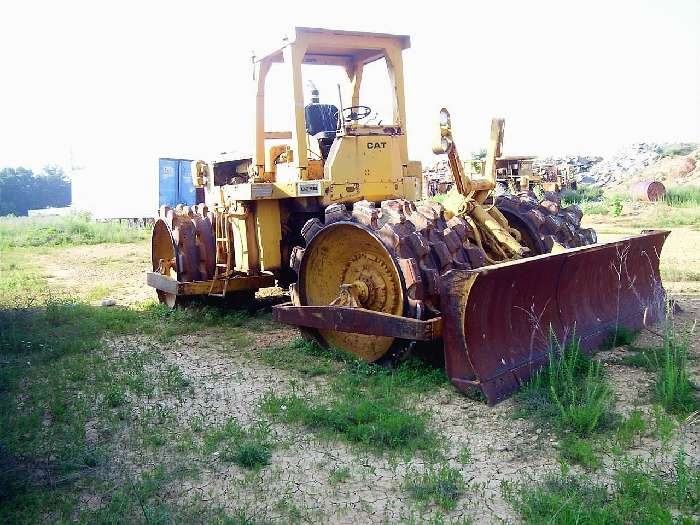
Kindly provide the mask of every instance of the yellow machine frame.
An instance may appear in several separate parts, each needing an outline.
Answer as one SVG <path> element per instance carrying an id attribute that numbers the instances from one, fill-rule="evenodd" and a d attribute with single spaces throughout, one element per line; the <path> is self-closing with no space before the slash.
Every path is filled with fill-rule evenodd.
<path id="1" fill-rule="evenodd" d="M 256 89 L 255 133 L 255 153 L 253 157 L 193 163 L 192 177 L 195 187 L 205 188 L 205 204 L 230 224 L 231 242 L 217 243 L 217 269 L 214 280 L 236 275 L 242 277 L 278 272 L 286 266 L 288 255 L 281 245 L 285 224 L 290 214 L 290 206 L 282 203 L 294 198 L 306 209 L 321 209 L 333 203 L 350 203 L 363 200 L 376 201 L 393 198 L 420 199 L 422 191 L 421 163 L 408 160 L 402 52 L 411 46 L 409 36 L 297 27 L 280 47 L 254 60 Z M 362 124 L 355 120 L 340 119 L 335 138 L 325 159 L 309 158 L 311 136 L 307 132 L 302 72 L 302 65 L 327 65 L 343 67 L 352 88 L 351 106 L 359 106 L 364 66 L 383 59 L 386 63 L 393 104 L 392 123 Z M 288 130 L 270 130 L 266 129 L 265 100 L 268 74 L 275 65 L 283 67 L 291 85 L 292 121 Z M 217 175 L 217 167 L 235 162 L 235 176 L 222 180 Z M 233 253 L 221 253 L 220 249 L 225 243 Z M 252 279 L 250 288 L 259 287 L 259 281 Z"/>
<path id="2" fill-rule="evenodd" d="M 360 89 L 364 66 L 382 58 L 386 59 L 393 97 L 393 125 L 404 131 L 397 138 L 398 155 L 403 166 L 408 167 L 408 156 L 405 129 L 406 123 L 402 51 L 410 47 L 410 36 L 296 27 L 293 36 L 280 48 L 255 61 L 257 82 L 256 109 L 255 165 L 259 176 L 274 178 L 273 167 L 265 163 L 266 155 L 265 140 L 289 139 L 292 159 L 284 168 L 277 167 L 277 171 L 284 171 L 285 179 L 303 181 L 318 177 L 309 166 L 308 149 L 301 64 L 339 66 L 344 68 L 352 85 L 352 107 L 360 104 Z M 265 95 L 266 79 L 271 67 L 276 62 L 285 66 L 292 85 L 292 105 L 294 120 L 291 131 L 269 131 L 265 129 Z M 388 126 L 376 126 L 375 130 L 364 130 L 369 134 L 379 135 L 381 129 Z M 361 129 L 369 126 L 353 126 L 355 132 L 361 133 Z"/>
<path id="3" fill-rule="evenodd" d="M 281 199 L 315 197 L 323 207 L 336 202 L 353 202 L 365 199 L 373 201 L 401 197 L 413 200 L 420 198 L 422 189 L 421 164 L 408 160 L 402 51 L 410 47 L 409 36 L 296 27 L 292 38 L 286 40 L 283 46 L 254 61 L 256 86 L 255 156 L 250 167 L 250 182 L 215 187 L 213 176 L 207 178 L 207 205 L 218 205 L 238 202 L 254 215 L 257 257 L 253 257 L 242 241 L 235 245 L 247 255 L 235 269 L 242 272 L 278 270 L 282 264 L 279 245 L 284 214 L 277 201 Z M 352 86 L 352 106 L 358 106 L 364 66 L 385 58 L 393 100 L 393 116 L 391 124 L 364 125 L 353 122 L 343 122 L 326 161 L 308 158 L 309 138 L 305 113 L 302 64 L 342 66 Z M 293 119 L 289 130 L 267 130 L 265 124 L 265 94 L 268 75 L 273 64 L 282 64 L 291 83 L 291 100 Z M 248 221 L 233 221 L 235 239 L 249 239 Z M 279 144 L 279 140 L 289 140 L 284 144 Z"/>

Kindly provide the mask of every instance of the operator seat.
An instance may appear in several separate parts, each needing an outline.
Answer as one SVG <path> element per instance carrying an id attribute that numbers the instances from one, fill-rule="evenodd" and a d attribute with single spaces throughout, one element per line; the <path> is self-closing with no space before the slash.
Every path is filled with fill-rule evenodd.
<path id="1" fill-rule="evenodd" d="M 307 133 L 318 140 L 322 158 L 325 162 L 331 146 L 335 139 L 338 127 L 338 108 L 332 104 L 310 103 L 305 108 L 305 116 L 307 129 Z"/>

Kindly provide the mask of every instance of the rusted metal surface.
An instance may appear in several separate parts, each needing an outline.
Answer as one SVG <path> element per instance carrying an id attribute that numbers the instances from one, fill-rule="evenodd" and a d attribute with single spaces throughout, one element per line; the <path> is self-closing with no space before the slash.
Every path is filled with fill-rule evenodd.
<path id="1" fill-rule="evenodd" d="M 480 388 L 492 405 L 506 398 L 547 361 L 551 346 L 550 332 L 561 342 L 578 338 L 584 350 L 593 351 L 617 326 L 635 330 L 659 319 L 663 312 L 664 294 L 659 271 L 659 255 L 669 231 L 651 231 L 624 240 L 569 250 L 562 253 L 545 255 L 470 271 L 452 270 L 442 276 L 441 287 L 444 350 L 448 377 L 459 389 Z"/>
<path id="2" fill-rule="evenodd" d="M 264 274 L 253 276 L 247 276 L 233 277 L 227 280 L 223 279 L 201 281 L 181 282 L 155 272 L 147 272 L 147 284 L 150 286 L 168 294 L 190 296 L 195 295 L 207 295 L 213 289 L 215 293 L 222 293 L 225 284 L 227 293 L 246 290 L 254 290 L 275 285 L 275 277 L 271 274 Z"/>
<path id="3" fill-rule="evenodd" d="M 665 186 L 660 181 L 641 181 L 632 185 L 630 189 L 630 193 L 632 197 L 638 200 L 652 202 L 660 200 L 663 198 L 666 192 Z"/>
<path id="4" fill-rule="evenodd" d="M 359 334 L 384 336 L 410 340 L 430 340 L 440 337 L 442 326 L 441 318 L 435 318 L 427 321 L 423 321 L 360 308 L 337 306 L 295 306 L 290 303 L 273 306 L 273 317 L 280 322 L 311 328 Z"/>

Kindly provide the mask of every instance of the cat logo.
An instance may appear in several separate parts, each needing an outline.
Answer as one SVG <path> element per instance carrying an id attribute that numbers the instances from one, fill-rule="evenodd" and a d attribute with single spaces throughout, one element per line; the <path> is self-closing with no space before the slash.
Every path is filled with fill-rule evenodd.
<path id="1" fill-rule="evenodd" d="M 368 149 L 384 149 L 386 145 L 386 142 L 370 142 L 366 145 Z"/>

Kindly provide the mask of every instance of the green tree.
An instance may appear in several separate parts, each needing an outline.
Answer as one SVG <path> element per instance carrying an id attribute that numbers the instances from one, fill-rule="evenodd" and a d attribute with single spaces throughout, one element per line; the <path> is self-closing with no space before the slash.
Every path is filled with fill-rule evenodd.
<path id="1" fill-rule="evenodd" d="M 22 167 L 14 168 L 3 168 L 0 172 L 0 216 L 9 214 L 20 215 L 27 215 L 28 209 L 37 209 L 49 207 L 61 207 L 70 205 L 71 197 L 71 189 L 70 182 L 66 177 L 61 167 L 54 165 L 46 165 L 40 174 L 35 174 L 30 170 Z"/>
<path id="2" fill-rule="evenodd" d="M 473 159 L 478 160 L 484 160 L 487 154 L 487 151 L 484 147 L 479 150 L 471 153 Z"/>

